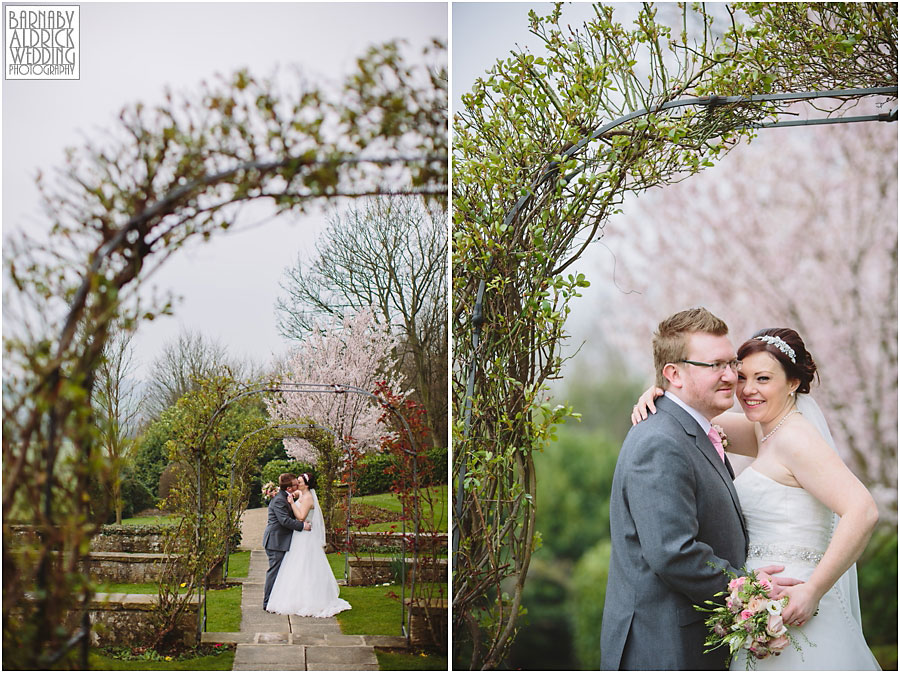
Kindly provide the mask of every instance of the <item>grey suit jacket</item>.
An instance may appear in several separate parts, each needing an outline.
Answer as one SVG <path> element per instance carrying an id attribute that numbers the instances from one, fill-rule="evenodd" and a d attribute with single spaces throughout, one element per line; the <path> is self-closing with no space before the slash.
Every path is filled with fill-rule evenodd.
<path id="1" fill-rule="evenodd" d="M 264 532 L 263 543 L 264 549 L 289 552 L 292 532 L 294 530 L 303 531 L 304 522 L 296 519 L 286 497 L 286 491 L 281 490 L 273 497 L 268 506 L 267 526 Z"/>
<path id="2" fill-rule="evenodd" d="M 729 471 L 696 421 L 674 402 L 661 396 L 656 402 L 658 412 L 631 429 L 622 447 L 614 474 L 610 506 L 612 548 L 601 635 L 601 667 L 605 670 L 724 670 L 726 653 L 721 649 L 704 655 L 705 615 L 692 608 L 726 588 L 727 579 L 721 568 L 741 574 L 740 567 L 745 563 L 748 541 L 738 500 Z"/>

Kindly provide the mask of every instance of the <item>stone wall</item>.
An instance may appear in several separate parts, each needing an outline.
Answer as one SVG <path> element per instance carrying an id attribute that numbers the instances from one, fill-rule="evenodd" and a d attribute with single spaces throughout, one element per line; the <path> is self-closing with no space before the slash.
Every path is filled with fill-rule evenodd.
<path id="1" fill-rule="evenodd" d="M 349 563 L 349 569 L 347 581 L 348 586 L 367 586 L 392 581 L 394 559 L 388 558 L 362 558 L 356 559 L 350 558 Z M 417 579 L 422 581 L 446 583 L 447 579 L 447 559 L 419 558 Z M 409 557 L 406 561 L 406 570 L 408 574 L 411 570 L 413 565 L 413 559 Z"/>
<path id="2" fill-rule="evenodd" d="M 425 649 L 446 652 L 447 648 L 448 614 L 447 599 L 406 599 L 409 619 L 410 645 L 416 649 Z"/>
<path id="3" fill-rule="evenodd" d="M 89 575 L 97 581 L 105 582 L 126 583 L 137 583 L 158 582 L 167 563 L 172 555 L 154 553 L 140 553 L 96 552 L 92 551 L 87 557 L 86 561 L 89 565 Z M 213 569 L 209 577 L 209 582 L 214 585 L 222 582 L 224 562 L 220 561 Z"/>
<path id="4" fill-rule="evenodd" d="M 132 646 L 138 643 L 148 643 L 155 633 L 153 613 L 158 597 L 154 594 L 128 594 L 118 593 L 104 594 L 97 594 L 88 606 L 89 614 L 92 625 L 91 641 L 94 646 L 110 647 L 115 646 Z M 175 639 L 187 645 L 193 645 L 196 641 L 201 604 L 199 596 L 193 596 L 184 611 L 175 630 L 176 635 Z M 74 631 L 80 625 L 81 613 L 78 609 L 69 613 L 66 626 Z"/>
<path id="5" fill-rule="evenodd" d="M 393 549 L 400 550 L 403 534 L 399 532 L 385 532 L 351 531 L 351 544 L 354 549 Z M 439 554 L 447 552 L 447 533 L 441 533 L 433 536 L 421 534 L 419 538 L 419 545 L 422 550 L 429 550 L 436 547 Z M 339 535 L 328 533 L 328 542 L 335 548 L 343 550 L 346 546 L 346 533 Z M 407 551 L 411 546 L 413 537 L 411 533 L 407 532 Z"/>
<path id="6" fill-rule="evenodd" d="M 162 575 L 166 562 L 170 559 L 170 555 L 157 553 L 140 553 L 96 552 L 92 551 L 86 559 L 91 577 L 102 582 L 129 583 L 136 583 L 157 582 Z"/>
<path id="7" fill-rule="evenodd" d="M 91 550 L 98 552 L 163 553 L 164 535 L 159 526 L 125 526 L 107 525 L 102 527 L 99 533 L 91 539 Z"/>

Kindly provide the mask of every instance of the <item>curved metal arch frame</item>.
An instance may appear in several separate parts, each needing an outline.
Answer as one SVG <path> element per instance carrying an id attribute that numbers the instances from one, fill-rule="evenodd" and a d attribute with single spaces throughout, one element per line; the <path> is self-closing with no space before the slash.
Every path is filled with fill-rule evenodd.
<path id="1" fill-rule="evenodd" d="M 702 106 L 711 110 L 718 105 L 765 102 L 809 100 L 819 98 L 843 98 L 875 95 L 898 96 L 898 86 L 893 86 L 742 96 L 710 96 L 694 97 L 664 102 L 658 105 L 640 109 L 613 120 L 590 133 L 561 154 L 564 161 L 572 158 L 591 142 L 598 139 L 611 130 L 637 117 L 685 106 Z M 473 355 L 470 363 L 463 407 L 463 441 L 468 439 L 471 429 L 472 404 L 479 346 L 484 319 L 484 299 L 486 283 L 483 277 L 479 282 L 470 320 L 473 327 L 472 340 Z M 735 129 L 758 128 L 771 128 L 874 121 L 887 122 L 898 122 L 898 113 L 896 108 L 887 114 L 769 122 L 744 125 Z M 462 516 L 465 487 L 466 461 L 463 460 L 457 474 L 457 487 L 453 505 L 454 515 L 452 525 L 452 556 L 453 570 L 457 570 L 461 533 L 458 523 Z M 534 196 L 536 191 L 558 167 L 560 162 L 549 162 L 507 213 L 503 221 L 505 225 L 509 226 L 521 210 Z M 586 168 L 582 165 L 560 179 L 567 182 Z"/>
<path id="2" fill-rule="evenodd" d="M 329 384 L 282 381 L 258 388 L 249 388 L 234 395 L 221 404 L 212 415 L 197 444 L 203 446 L 217 419 L 233 402 L 248 396 L 265 393 L 278 393 L 341 394 L 351 393 L 366 396 L 374 400 L 383 408 L 388 410 L 402 423 L 411 447 L 402 449 L 413 460 L 413 487 L 418 488 L 418 469 L 417 450 L 415 439 L 405 418 L 395 407 L 374 393 L 349 384 Z M 418 561 L 420 512 L 417 507 L 413 513 L 414 533 L 410 594 L 415 590 Z M 406 572 L 401 579 L 401 632 L 409 646 L 410 634 L 405 598 Z M 197 584 L 204 607 L 202 616 L 198 619 L 197 642 L 199 643 L 206 628 L 206 613 L 205 602 L 207 580 L 204 576 L 204 581 Z M 195 533 L 198 549 L 202 548 L 202 490 L 198 478 L 197 501 L 197 522 Z M 402 519 L 401 552 L 405 569 L 406 549 L 406 511 Z M 201 468 L 198 463 L 198 475 Z"/>

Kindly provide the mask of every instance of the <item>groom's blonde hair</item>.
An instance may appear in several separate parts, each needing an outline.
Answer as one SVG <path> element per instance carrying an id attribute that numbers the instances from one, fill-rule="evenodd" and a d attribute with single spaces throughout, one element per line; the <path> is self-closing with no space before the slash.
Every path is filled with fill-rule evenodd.
<path id="1" fill-rule="evenodd" d="M 657 386 L 667 390 L 668 382 L 663 375 L 663 369 L 667 363 L 675 363 L 686 358 L 688 337 L 693 333 L 706 333 L 718 336 L 728 335 L 728 329 L 726 323 L 704 308 L 700 307 L 679 312 L 662 321 L 654 334 L 652 344 Z"/>

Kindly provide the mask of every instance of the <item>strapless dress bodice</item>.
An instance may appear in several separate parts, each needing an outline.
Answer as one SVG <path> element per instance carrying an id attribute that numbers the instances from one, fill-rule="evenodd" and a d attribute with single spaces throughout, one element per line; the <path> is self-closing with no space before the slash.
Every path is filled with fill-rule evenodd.
<path id="1" fill-rule="evenodd" d="M 833 512 L 802 488 L 784 485 L 757 471 L 750 465 L 735 480 L 734 485 L 739 497 L 749 537 L 748 561 L 755 558 L 776 559 L 814 565 L 819 562 L 830 541 L 833 530 Z"/>

